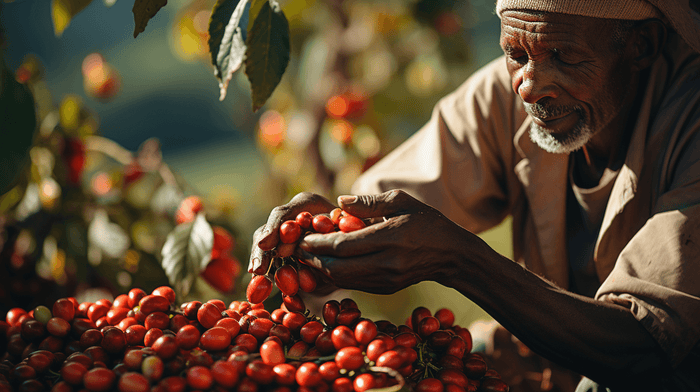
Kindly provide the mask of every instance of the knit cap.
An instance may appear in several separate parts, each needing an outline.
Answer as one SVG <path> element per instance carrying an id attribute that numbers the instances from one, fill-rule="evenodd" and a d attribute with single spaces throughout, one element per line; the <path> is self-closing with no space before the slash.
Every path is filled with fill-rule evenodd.
<path id="1" fill-rule="evenodd" d="M 496 12 L 500 18 L 505 10 L 528 10 L 568 14 L 608 19 L 639 20 L 657 18 L 667 21 L 670 25 L 696 52 L 700 52 L 700 1 L 696 0 L 497 0 Z"/>

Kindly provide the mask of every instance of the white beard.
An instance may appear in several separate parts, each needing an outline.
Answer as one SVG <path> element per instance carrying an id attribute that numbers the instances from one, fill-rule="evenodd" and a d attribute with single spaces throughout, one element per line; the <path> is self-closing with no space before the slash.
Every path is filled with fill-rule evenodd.
<path id="1" fill-rule="evenodd" d="M 593 135 L 593 131 L 586 125 L 579 122 L 568 134 L 563 137 L 556 137 L 548 132 L 539 125 L 532 123 L 529 132 L 530 139 L 541 148 L 550 153 L 561 153 L 563 154 L 570 153 L 584 146 L 590 139 Z"/>

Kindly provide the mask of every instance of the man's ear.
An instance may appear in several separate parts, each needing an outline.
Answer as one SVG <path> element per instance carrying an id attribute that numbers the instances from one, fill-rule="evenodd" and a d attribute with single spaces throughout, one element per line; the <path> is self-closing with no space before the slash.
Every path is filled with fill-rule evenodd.
<path id="1" fill-rule="evenodd" d="M 652 65 L 654 61 L 658 58 L 665 46 L 667 37 L 667 28 L 665 24 L 658 19 L 649 19 L 637 23 L 633 28 L 633 66 L 640 71 Z"/>

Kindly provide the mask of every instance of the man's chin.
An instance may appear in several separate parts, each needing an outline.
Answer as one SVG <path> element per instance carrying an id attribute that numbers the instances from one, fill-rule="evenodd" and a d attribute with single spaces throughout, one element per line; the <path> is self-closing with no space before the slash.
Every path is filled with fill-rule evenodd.
<path id="1" fill-rule="evenodd" d="M 590 132 L 580 127 L 564 134 L 557 134 L 548 132 L 547 130 L 538 125 L 533 123 L 529 131 L 530 139 L 541 148 L 547 152 L 563 154 L 569 153 L 579 149 L 587 143 L 591 136 Z"/>

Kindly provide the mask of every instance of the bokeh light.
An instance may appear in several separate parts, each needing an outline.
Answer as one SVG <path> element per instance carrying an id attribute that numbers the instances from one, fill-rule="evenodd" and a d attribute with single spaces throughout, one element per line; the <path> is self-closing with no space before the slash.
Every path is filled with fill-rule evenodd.
<path id="1" fill-rule="evenodd" d="M 260 117 L 258 131 L 258 138 L 262 145 L 268 149 L 274 149 L 280 147 L 286 138 L 286 123 L 284 117 L 277 110 L 268 110 Z"/>
<path id="2" fill-rule="evenodd" d="M 95 175 L 92 179 L 92 189 L 96 196 L 104 196 L 108 194 L 113 188 L 113 182 L 110 176 L 106 172 L 102 172 Z"/>
<path id="3" fill-rule="evenodd" d="M 342 95 L 335 95 L 328 99 L 326 106 L 326 110 L 329 116 L 336 118 L 342 118 L 347 116 L 349 112 L 350 108 L 350 104 L 349 100 L 346 96 Z"/>
<path id="4" fill-rule="evenodd" d="M 354 133 L 352 143 L 360 155 L 362 157 L 366 159 L 373 157 L 379 154 L 381 149 L 381 142 L 372 128 L 366 125 L 357 127 Z"/>
<path id="5" fill-rule="evenodd" d="M 350 143 L 353 137 L 354 127 L 350 122 L 343 120 L 336 120 L 331 122 L 330 131 L 332 137 L 338 142 L 346 145 Z"/>
<path id="6" fill-rule="evenodd" d="M 211 14 L 211 4 L 201 1 L 195 1 L 182 10 L 176 17 L 170 33 L 169 41 L 172 52 L 181 60 L 185 62 L 190 62 L 209 59 L 208 35 L 208 25 Z"/>
<path id="7" fill-rule="evenodd" d="M 296 111 L 291 114 L 287 129 L 287 135 L 286 139 L 290 146 L 300 150 L 306 148 L 313 138 L 313 131 L 316 127 L 317 123 L 313 116 L 307 111 Z"/>
<path id="8" fill-rule="evenodd" d="M 114 98 L 120 90 L 121 86 L 120 76 L 114 67 L 107 63 L 102 55 L 98 53 L 93 53 L 85 57 L 82 64 L 83 81 L 85 92 L 90 96 L 102 101 L 108 101 Z"/>

